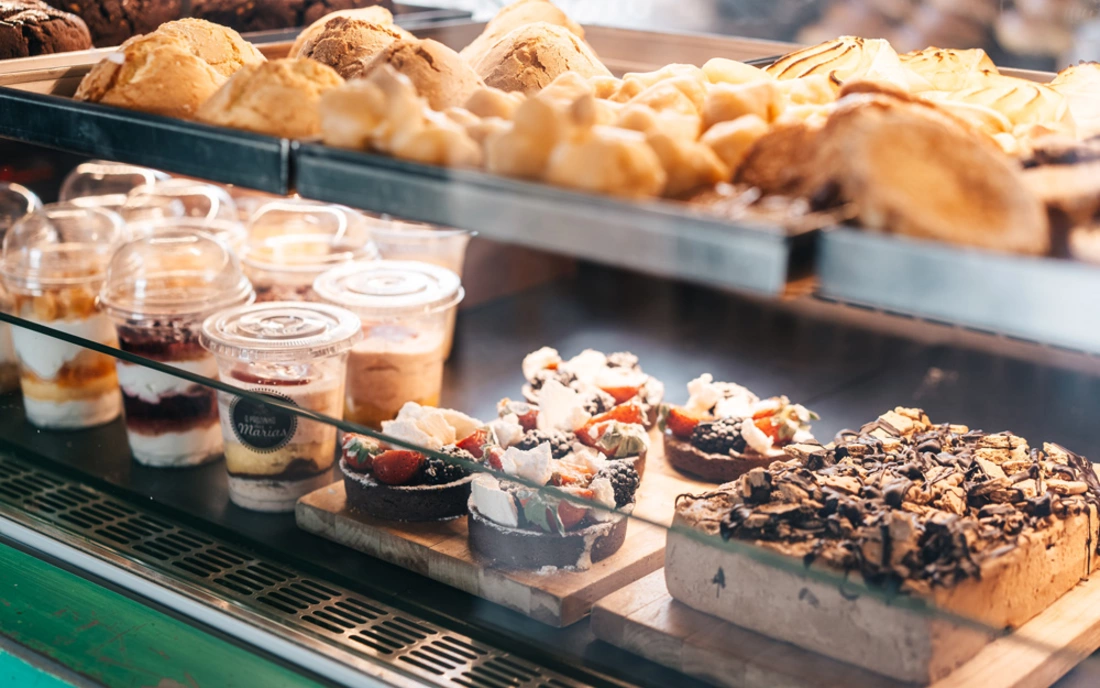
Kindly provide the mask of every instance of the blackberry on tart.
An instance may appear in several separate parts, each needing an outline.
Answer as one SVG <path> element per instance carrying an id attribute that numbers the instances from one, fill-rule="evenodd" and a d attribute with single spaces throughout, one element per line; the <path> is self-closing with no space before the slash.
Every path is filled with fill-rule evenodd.
<path id="1" fill-rule="evenodd" d="M 508 568 L 535 569 L 550 567 L 583 570 L 617 552 L 625 541 L 629 513 L 634 509 L 640 477 L 630 462 L 610 460 L 593 447 L 575 443 L 571 452 L 559 459 L 553 458 L 550 440 L 529 449 L 493 447 L 487 450 L 486 463 L 492 468 L 516 481 L 481 472 L 473 478 L 468 520 L 470 549 L 490 565 Z"/>
<path id="2" fill-rule="evenodd" d="M 608 460 L 630 463 L 640 476 L 644 474 L 649 438 L 644 425 L 644 412 L 639 405 L 632 403 L 618 404 L 605 412 L 594 414 L 590 413 L 585 394 L 552 379 L 539 390 L 536 404 L 505 399 L 498 406 L 499 418 L 490 424 L 495 442 L 503 448 L 515 447 L 526 451 L 546 442 L 551 449 L 552 459 L 559 460 L 581 447 L 593 448 Z"/>
<path id="3" fill-rule="evenodd" d="M 523 396 L 529 402 L 536 403 L 540 391 L 551 380 L 584 394 L 589 414 L 596 415 L 611 411 L 616 405 L 632 404 L 642 409 L 644 425 L 649 428 L 655 423 L 664 392 L 664 385 L 641 369 L 637 356 L 628 352 L 605 354 L 596 350 L 588 349 L 565 361 L 555 349 L 544 347 L 524 357 L 522 367 L 526 382 L 523 388 Z"/>
<path id="4" fill-rule="evenodd" d="M 408 442 L 433 453 L 413 451 L 364 435 L 348 433 L 344 438 L 340 464 L 349 506 L 375 518 L 394 521 L 430 521 L 456 518 L 466 514 L 472 479 L 471 466 L 481 461 L 490 438 L 489 431 L 483 424 L 456 411 L 423 407 L 411 402 L 403 407 L 395 420 L 383 423 L 383 435 Z"/>
<path id="5" fill-rule="evenodd" d="M 783 448 L 791 444 L 812 441 L 809 424 L 818 415 L 782 397 L 761 400 L 749 390 L 733 383 L 715 382 L 709 373 L 688 383 L 689 401 L 684 406 L 666 405 L 662 407 L 659 423 L 663 433 L 666 461 L 678 470 L 710 482 L 723 483 L 736 479 L 753 468 L 765 467 L 785 456 Z"/>

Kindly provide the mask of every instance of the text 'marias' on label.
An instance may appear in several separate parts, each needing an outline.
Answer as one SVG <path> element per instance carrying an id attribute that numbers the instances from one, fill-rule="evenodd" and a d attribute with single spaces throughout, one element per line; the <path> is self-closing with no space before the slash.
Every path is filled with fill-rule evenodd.
<path id="1" fill-rule="evenodd" d="M 297 416 L 285 410 L 239 397 L 234 397 L 229 407 L 229 418 L 235 436 L 244 445 L 260 453 L 273 452 L 287 445 L 295 434 L 298 422 Z M 291 398 L 277 392 L 266 389 L 252 389 L 252 393 L 264 395 L 292 405 L 298 406 Z"/>

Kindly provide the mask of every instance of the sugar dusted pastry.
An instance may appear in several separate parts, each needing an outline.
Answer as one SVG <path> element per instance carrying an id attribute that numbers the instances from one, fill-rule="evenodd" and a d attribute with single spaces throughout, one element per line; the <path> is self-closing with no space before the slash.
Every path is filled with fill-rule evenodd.
<path id="1" fill-rule="evenodd" d="M 237 72 L 199 108 L 195 119 L 208 123 L 275 136 L 298 139 L 318 136 L 321 130 L 319 105 L 322 94 L 343 84 L 344 80 L 332 68 L 311 59 L 302 58 L 292 59 L 288 58 L 246 66 Z"/>
<path id="2" fill-rule="evenodd" d="M 454 106 L 462 106 L 477 89 L 483 85 L 475 71 L 452 50 L 441 43 L 430 39 L 420 40 L 397 40 L 382 50 L 367 66 L 362 75 L 366 77 L 387 66 L 404 75 L 410 80 L 419 95 L 426 99 L 433 109 L 440 110 Z"/>
<path id="3" fill-rule="evenodd" d="M 750 114 L 731 120 L 718 123 L 708 129 L 699 141 L 711 148 L 715 153 L 732 172 L 737 170 L 753 145 L 769 131 L 769 124 L 758 116 Z"/>
<path id="4" fill-rule="evenodd" d="M 486 86 L 477 89 L 471 94 L 464 105 L 464 109 L 478 117 L 497 117 L 502 119 L 509 120 L 513 118 L 516 110 L 525 99 L 523 95 L 518 93 L 511 93 L 492 87 Z"/>
<path id="5" fill-rule="evenodd" d="M 519 27 L 506 34 L 487 50 L 472 66 L 487 85 L 510 92 L 534 93 L 542 89 L 563 73 L 572 72 L 584 77 L 611 76 L 610 72 L 601 62 L 585 41 L 565 28 L 544 22 L 536 22 Z"/>
<path id="6" fill-rule="evenodd" d="M 532 23 L 543 22 L 562 27 L 579 38 L 584 39 L 584 29 L 571 19 L 560 9 L 548 0 L 518 0 L 503 7 L 487 24 L 483 32 L 461 51 L 461 57 L 472 65 L 477 63 L 498 41 L 513 30 Z"/>
<path id="7" fill-rule="evenodd" d="M 628 102 L 639 94 L 662 81 L 684 77 L 691 79 L 703 85 L 710 82 L 704 71 L 695 65 L 673 63 L 652 72 L 638 73 L 628 73 L 624 75 L 616 91 L 608 96 L 610 100 L 618 102 Z"/>
<path id="8" fill-rule="evenodd" d="M 701 69 L 710 82 L 715 83 L 739 84 L 772 79 L 773 77 L 761 68 L 726 58 L 712 58 L 702 65 Z"/>
<path id="9" fill-rule="evenodd" d="M 708 128 L 720 122 L 733 120 L 746 115 L 754 115 L 767 122 L 772 122 L 781 114 L 785 106 L 785 99 L 776 80 L 760 80 L 736 85 L 728 84 L 720 84 L 709 89 L 703 109 L 703 128 Z"/>
<path id="10" fill-rule="evenodd" d="M 666 196 L 677 197 L 701 187 L 712 187 L 719 182 L 728 181 L 731 175 L 731 168 L 710 146 L 699 142 L 673 136 L 660 132 L 653 132 L 646 137 L 646 142 L 657 156 L 666 174 L 666 182 L 663 192 Z"/>
<path id="11" fill-rule="evenodd" d="M 299 50 L 291 50 L 291 56 L 312 59 L 331 67 L 346 80 L 362 76 L 371 60 L 391 44 L 399 40 L 416 40 L 413 35 L 393 24 L 368 21 L 351 17 L 326 18 L 325 23 L 303 40 Z"/>
<path id="12" fill-rule="evenodd" d="M 665 188 L 667 177 L 659 157 L 648 144 L 644 135 L 633 131 L 607 126 L 595 126 L 559 143 L 553 150 L 548 160 L 544 179 L 550 183 L 587 191 L 627 197 L 659 196 Z"/>

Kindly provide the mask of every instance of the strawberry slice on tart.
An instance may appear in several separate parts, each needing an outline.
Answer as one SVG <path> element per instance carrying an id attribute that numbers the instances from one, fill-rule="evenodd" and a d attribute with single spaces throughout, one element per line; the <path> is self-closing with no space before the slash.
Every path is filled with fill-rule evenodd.
<path id="1" fill-rule="evenodd" d="M 776 461 L 786 459 L 783 447 L 797 443 L 814 442 L 809 423 L 819 417 L 801 405 L 793 404 L 784 396 L 761 400 L 746 388 L 732 383 L 716 382 L 710 374 L 705 374 L 688 383 L 689 399 L 684 406 L 666 405 L 662 407 L 659 422 L 663 437 L 666 461 L 678 470 L 710 482 L 723 483 L 734 480 L 755 467 L 765 467 Z"/>
<path id="2" fill-rule="evenodd" d="M 490 439 L 488 428 L 478 421 L 453 410 L 423 407 L 411 402 L 403 407 L 395 420 L 383 423 L 382 434 L 424 449 L 418 451 L 360 434 L 349 433 L 344 436 L 340 465 L 349 506 L 375 518 L 394 521 L 428 521 L 455 518 L 465 515 L 472 481 L 471 467 L 483 460 Z"/>

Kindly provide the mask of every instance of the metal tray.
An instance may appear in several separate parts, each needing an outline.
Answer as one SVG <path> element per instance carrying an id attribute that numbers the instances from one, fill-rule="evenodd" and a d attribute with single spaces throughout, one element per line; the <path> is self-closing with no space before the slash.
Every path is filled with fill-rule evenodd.
<path id="1" fill-rule="evenodd" d="M 954 245 L 836 227 L 822 232 L 818 239 L 816 264 L 820 294 L 827 298 L 915 316 L 1100 355 L 1100 320 L 1093 316 L 1100 287 L 1100 267 L 1061 259 L 1002 254 Z"/>

